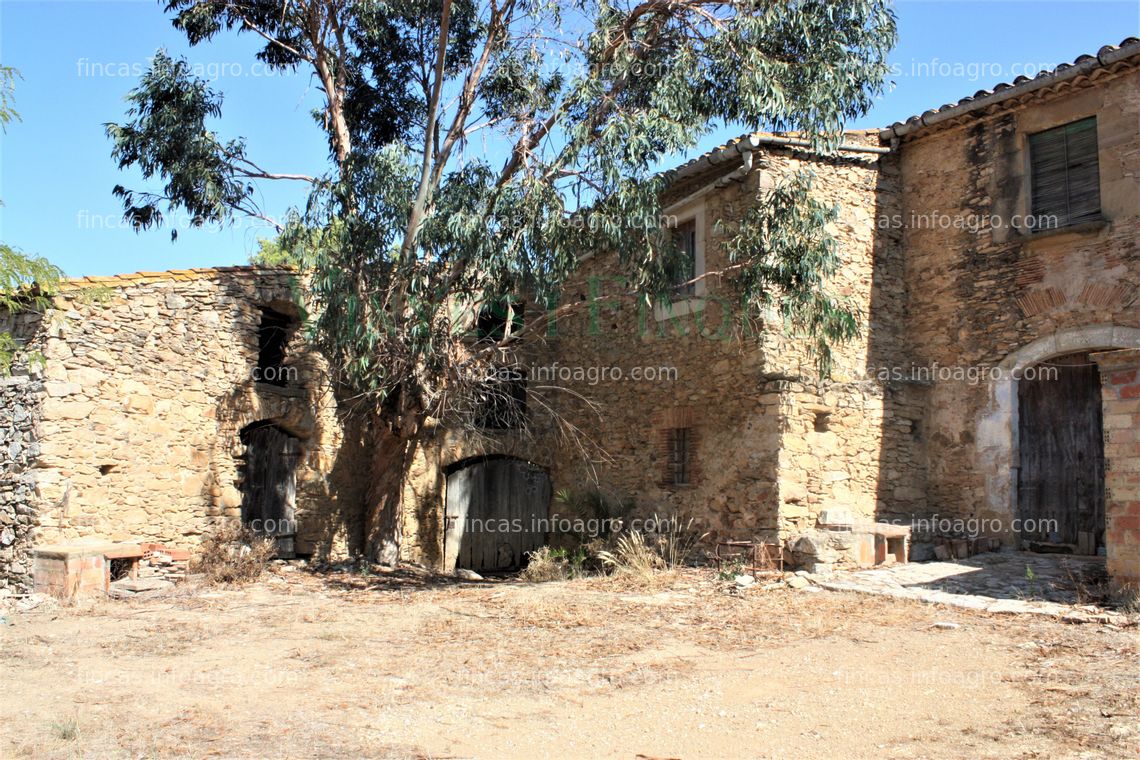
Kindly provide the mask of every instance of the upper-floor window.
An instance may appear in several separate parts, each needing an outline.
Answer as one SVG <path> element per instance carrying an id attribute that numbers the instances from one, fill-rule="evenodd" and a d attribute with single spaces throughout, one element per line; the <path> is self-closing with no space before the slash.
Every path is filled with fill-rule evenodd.
<path id="1" fill-rule="evenodd" d="M 258 356 L 257 365 L 253 373 L 254 381 L 284 387 L 297 379 L 298 372 L 296 367 L 286 365 L 286 353 L 289 341 L 297 326 L 297 319 L 268 307 L 260 307 L 261 316 L 258 332 Z"/>
<path id="2" fill-rule="evenodd" d="M 477 340 L 499 343 L 518 336 L 524 325 L 524 305 L 521 300 L 507 295 L 490 301 L 482 306 L 477 316 L 475 327 L 475 336 Z"/>
<path id="3" fill-rule="evenodd" d="M 1068 226 L 1098 219 L 1100 215 L 1099 178 L 1096 121 L 1094 116 L 1029 136 L 1031 171 L 1031 208 L 1037 230 L 1045 230 Z"/>
<path id="4" fill-rule="evenodd" d="M 678 257 L 671 273 L 677 296 L 692 296 L 696 294 L 696 284 L 693 280 L 698 275 L 698 240 L 696 219 L 691 219 L 679 224 L 674 233 L 674 241 L 678 251 Z"/>

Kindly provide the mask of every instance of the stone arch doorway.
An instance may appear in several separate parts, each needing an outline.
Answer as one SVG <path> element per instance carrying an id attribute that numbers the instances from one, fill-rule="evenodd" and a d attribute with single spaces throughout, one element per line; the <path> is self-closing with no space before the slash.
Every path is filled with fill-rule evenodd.
<path id="1" fill-rule="evenodd" d="M 1054 357 L 1080 352 L 1122 348 L 1140 348 L 1140 329 L 1110 324 L 1099 324 L 1083 327 L 1065 329 L 1038 339 L 1009 354 L 999 365 L 1000 377 L 991 382 L 989 403 L 977 420 L 976 439 L 978 443 L 977 466 L 983 479 L 987 512 L 1011 522 L 1018 510 L 1018 473 L 1020 466 L 1019 378 L 1030 367 Z M 1017 540 L 1015 536 L 1007 534 L 1005 541 Z"/>
<path id="2" fill-rule="evenodd" d="M 445 496 L 444 569 L 463 568 L 481 572 L 510 570 L 523 566 L 529 553 L 545 544 L 552 489 L 550 478 L 546 470 L 528 461 L 506 456 L 466 459 L 448 469 Z"/>
<path id="3" fill-rule="evenodd" d="M 242 497 L 241 510 L 242 524 L 256 533 L 274 538 L 277 545 L 277 555 L 284 558 L 295 556 L 294 540 L 296 535 L 295 509 L 296 501 L 296 471 L 302 455 L 301 440 L 273 422 L 261 421 L 245 426 L 240 433 L 240 439 L 244 446 L 243 453 L 239 460 L 239 480 Z"/>
<path id="4" fill-rule="evenodd" d="M 1017 528 L 1022 548 L 1037 551 L 1091 555 L 1104 547 L 1105 516 L 1104 447 L 1100 373 L 1087 352 L 1077 352 L 1052 358 L 1027 368 L 1018 381 L 1018 415 Z"/>

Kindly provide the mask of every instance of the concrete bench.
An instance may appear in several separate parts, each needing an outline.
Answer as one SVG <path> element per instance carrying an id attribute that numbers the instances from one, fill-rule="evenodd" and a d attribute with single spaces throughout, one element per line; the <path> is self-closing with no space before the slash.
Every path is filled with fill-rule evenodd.
<path id="1" fill-rule="evenodd" d="M 898 525 L 887 523 L 873 523 L 869 528 L 869 532 L 873 534 L 875 543 L 874 554 L 874 564 L 879 565 L 884 563 L 889 555 L 893 555 L 894 562 L 907 563 L 909 558 L 909 547 L 911 532 L 911 526 Z"/>

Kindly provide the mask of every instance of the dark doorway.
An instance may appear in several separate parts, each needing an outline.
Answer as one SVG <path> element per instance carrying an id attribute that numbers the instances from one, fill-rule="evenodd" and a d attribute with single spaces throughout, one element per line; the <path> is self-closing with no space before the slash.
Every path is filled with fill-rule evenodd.
<path id="1" fill-rule="evenodd" d="M 272 537 L 277 541 L 277 556 L 285 558 L 294 556 L 296 484 L 296 470 L 301 454 L 300 440 L 274 424 L 265 422 L 251 424 L 241 431 L 241 440 L 245 446 L 241 485 L 243 497 L 241 510 L 242 524 L 256 533 Z"/>
<path id="2" fill-rule="evenodd" d="M 1101 387 L 1098 369 L 1085 352 L 1052 359 L 1029 370 L 1019 382 L 1019 437 L 1018 514 L 1023 549 L 1095 555 L 1104 544 L 1105 514 L 1104 469 Z"/>
<path id="3" fill-rule="evenodd" d="M 445 561 L 448 567 L 464 568 L 479 571 L 499 571 L 522 567 L 528 554 L 545 544 L 551 489 L 550 477 L 544 470 L 526 461 L 508 458 L 487 458 L 474 461 L 451 472 L 447 478 L 446 501 Z"/>

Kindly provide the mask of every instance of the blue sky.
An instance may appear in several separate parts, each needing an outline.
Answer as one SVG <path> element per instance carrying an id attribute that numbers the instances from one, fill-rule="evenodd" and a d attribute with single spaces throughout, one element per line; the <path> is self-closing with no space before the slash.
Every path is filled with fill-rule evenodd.
<path id="1" fill-rule="evenodd" d="M 114 184 L 143 188 L 140 178 L 117 171 L 102 124 L 123 119 L 124 97 L 157 47 L 186 57 L 226 95 L 220 132 L 225 137 L 246 136 L 254 160 L 276 171 L 318 173 L 327 165 L 325 139 L 308 115 L 320 98 L 307 74 L 267 76 L 254 59 L 255 42 L 228 35 L 205 47 L 190 49 L 152 0 L 93 1 L 89 0 L 0 0 L 0 61 L 22 71 L 15 102 L 23 120 L 0 138 L 0 240 L 30 253 L 46 256 L 73 276 L 246 263 L 258 239 L 272 234 L 260 221 L 221 231 L 193 230 L 180 223 L 178 242 L 171 242 L 168 228 L 136 234 L 121 223 L 119 205 L 110 192 Z M 1028 75 L 1140 33 L 1140 3 L 1135 0 L 991 0 L 985 3 L 950 0 L 902 0 L 897 4 L 899 43 L 891 57 L 895 85 L 854 128 L 881 126 L 1024 74 Z M 304 199 L 302 185 L 266 183 L 260 189 L 264 210 L 276 218 Z M 729 128 L 707 138 L 705 148 L 741 130 Z"/>

